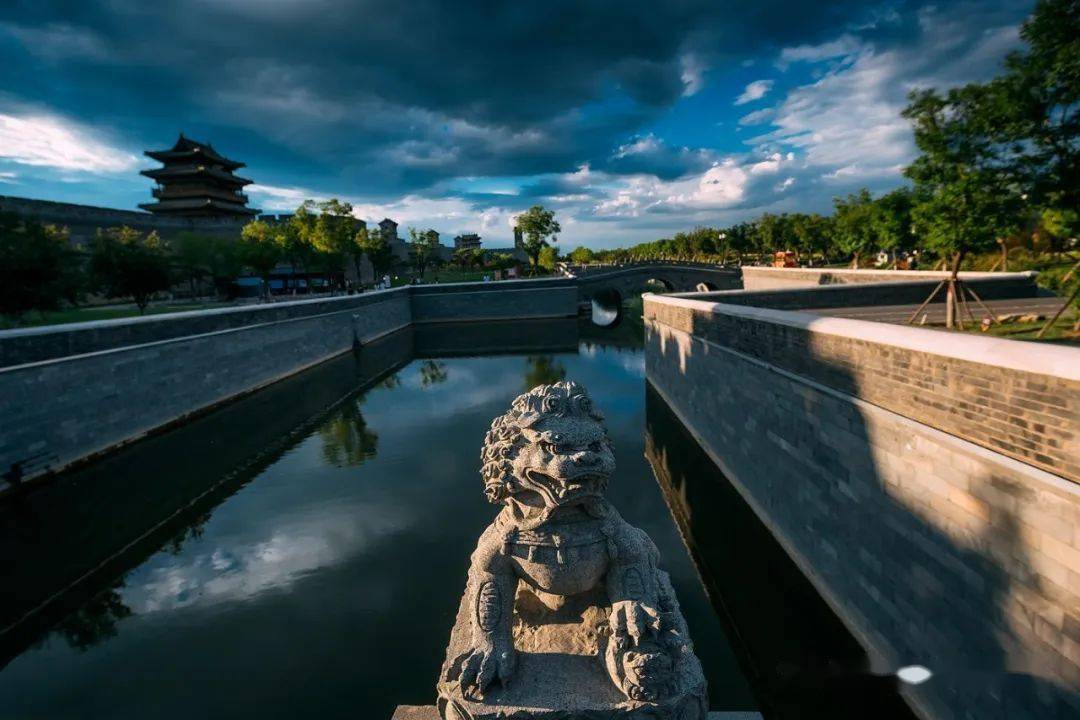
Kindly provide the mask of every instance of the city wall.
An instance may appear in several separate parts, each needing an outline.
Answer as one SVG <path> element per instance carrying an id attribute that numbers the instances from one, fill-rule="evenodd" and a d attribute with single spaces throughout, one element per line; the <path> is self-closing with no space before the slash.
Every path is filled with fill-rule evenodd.
<path id="1" fill-rule="evenodd" d="M 981 337 L 955 337 L 929 330 L 663 296 L 645 296 L 647 379 L 744 497 L 867 651 L 875 672 L 890 673 L 909 665 L 924 665 L 935 675 L 928 683 L 905 687 L 910 704 L 924 717 L 1064 718 L 1080 709 L 1080 480 L 1077 420 L 1080 416 L 1080 350 Z"/>
<path id="2" fill-rule="evenodd" d="M 0 195 L 0 212 L 10 212 L 26 218 L 33 218 L 42 223 L 66 227 L 71 241 L 76 246 L 85 247 L 93 238 L 99 228 L 126 226 L 144 232 L 155 231 L 165 239 L 171 239 L 183 231 L 228 238 L 238 238 L 243 224 L 249 219 L 181 218 L 164 217 L 145 212 L 123 210 Z"/>
<path id="3" fill-rule="evenodd" d="M 0 413 L 5 429 L 0 435 L 0 467 L 7 471 L 13 464 L 40 453 L 48 458 L 50 469 L 57 470 L 99 454 L 346 352 L 412 324 L 443 320 L 511 320 L 570 317 L 577 315 L 577 290 L 570 281 L 513 281 L 504 283 L 406 287 L 358 295 L 0 332 Z"/>

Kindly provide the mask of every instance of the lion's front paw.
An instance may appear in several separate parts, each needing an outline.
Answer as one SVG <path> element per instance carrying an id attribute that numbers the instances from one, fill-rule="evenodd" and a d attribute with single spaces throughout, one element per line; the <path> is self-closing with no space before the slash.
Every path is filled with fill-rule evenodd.
<path id="1" fill-rule="evenodd" d="M 471 699 L 478 700 L 483 699 L 484 693 L 496 677 L 504 687 L 508 685 L 516 663 L 516 652 L 511 642 L 505 641 L 493 641 L 471 651 L 463 662 L 459 680 L 462 694 Z"/>
<path id="2" fill-rule="evenodd" d="M 661 620 L 658 609 L 635 600 L 624 600 L 613 603 L 609 617 L 609 623 L 613 637 L 619 649 L 623 649 L 639 645 L 641 641 L 649 637 L 655 637 L 659 634 Z"/>

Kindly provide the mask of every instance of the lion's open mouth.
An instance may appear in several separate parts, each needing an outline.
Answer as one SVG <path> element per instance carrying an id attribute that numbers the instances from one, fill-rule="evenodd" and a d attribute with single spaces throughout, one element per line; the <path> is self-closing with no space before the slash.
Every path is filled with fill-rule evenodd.
<path id="1" fill-rule="evenodd" d="M 549 500 L 551 504 L 558 505 L 587 497 L 599 495 L 603 490 L 605 478 L 603 474 L 590 471 L 583 471 L 569 478 L 557 479 L 541 471 L 534 469 L 526 469 L 525 474 L 531 484 Z"/>

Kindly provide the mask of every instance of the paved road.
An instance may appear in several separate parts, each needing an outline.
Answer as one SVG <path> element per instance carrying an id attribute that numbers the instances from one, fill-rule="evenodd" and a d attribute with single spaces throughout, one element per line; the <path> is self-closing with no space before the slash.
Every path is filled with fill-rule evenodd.
<path id="1" fill-rule="evenodd" d="M 800 311 L 814 314 L 898 324 L 905 324 L 918 307 L 918 304 L 884 306 L 833 308 L 806 310 Z M 1061 306 L 1065 299 L 1056 296 L 986 301 L 986 305 L 997 315 L 1017 313 L 1036 313 L 1051 317 Z M 945 324 L 945 302 L 928 305 L 924 312 L 928 314 L 927 324 Z M 969 301 L 970 309 L 980 321 L 986 314 L 976 302 Z M 965 315 L 965 325 L 968 320 Z"/>

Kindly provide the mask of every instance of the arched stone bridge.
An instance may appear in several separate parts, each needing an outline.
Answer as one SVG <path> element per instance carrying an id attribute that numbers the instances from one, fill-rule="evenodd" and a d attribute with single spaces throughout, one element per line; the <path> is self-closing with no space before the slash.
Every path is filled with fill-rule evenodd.
<path id="1" fill-rule="evenodd" d="M 579 302 L 587 302 L 596 299 L 607 305 L 633 297 L 649 290 L 648 284 L 652 281 L 663 287 L 663 292 L 684 292 L 738 289 L 742 287 L 741 273 L 739 269 L 707 264 L 656 261 L 647 263 L 607 266 L 566 266 L 567 274 L 575 277 L 579 292 Z"/>

